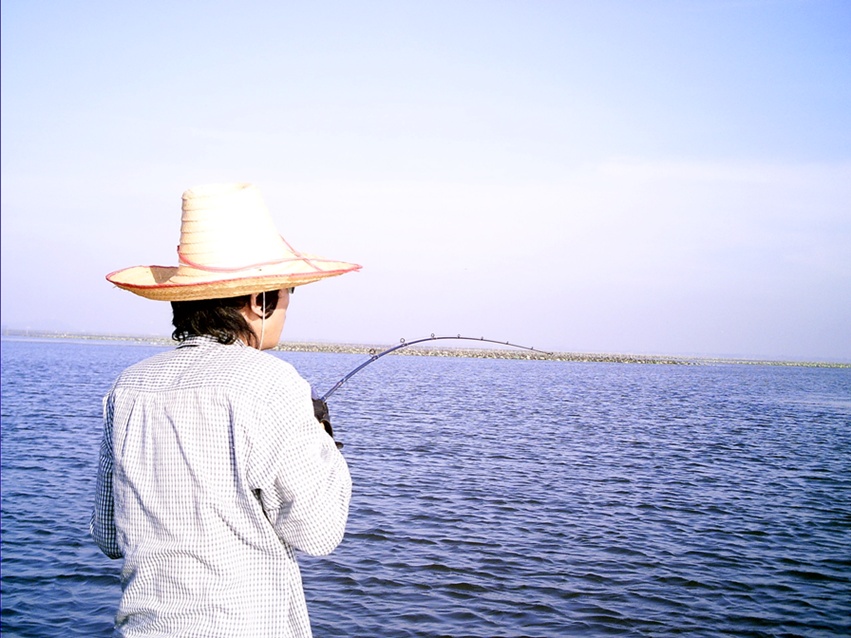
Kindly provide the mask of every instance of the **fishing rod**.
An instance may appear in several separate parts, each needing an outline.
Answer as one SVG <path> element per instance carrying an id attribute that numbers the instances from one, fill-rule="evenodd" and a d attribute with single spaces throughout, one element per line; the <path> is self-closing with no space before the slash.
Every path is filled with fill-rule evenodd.
<path id="1" fill-rule="evenodd" d="M 554 353 L 538 350 L 532 347 L 515 344 L 508 341 L 500 341 L 479 337 L 479 338 L 463 336 L 459 334 L 455 336 L 437 336 L 433 333 L 428 337 L 422 338 L 407 342 L 404 338 L 400 339 L 400 343 L 372 356 L 366 361 L 362 363 L 348 373 L 343 377 L 328 391 L 321 397 L 321 401 L 325 401 L 352 377 L 366 367 L 380 358 L 395 351 L 424 342 L 443 340 L 464 340 L 496 344 L 530 351 L 551 356 Z"/>

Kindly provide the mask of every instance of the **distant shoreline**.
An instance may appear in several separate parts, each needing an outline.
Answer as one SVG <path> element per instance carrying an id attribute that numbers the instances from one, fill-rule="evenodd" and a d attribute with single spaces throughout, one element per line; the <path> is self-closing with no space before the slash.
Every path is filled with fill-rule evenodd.
<path id="1" fill-rule="evenodd" d="M 735 364 L 825 368 L 851 368 L 851 363 L 766 360 L 739 358 L 670 356 L 661 355 L 603 354 L 598 353 L 548 352 L 538 350 L 483 348 L 454 348 L 414 345 L 394 351 L 392 355 L 480 358 L 515 360 L 542 360 L 572 362 L 627 363 L 675 365 Z M 1 337 L 93 341 L 116 341 L 152 345 L 173 345 L 174 341 L 169 337 L 121 335 L 102 335 L 32 330 L 3 329 Z M 398 344 L 353 344 L 306 342 L 282 342 L 275 350 L 285 352 L 303 352 L 376 355 Z"/>

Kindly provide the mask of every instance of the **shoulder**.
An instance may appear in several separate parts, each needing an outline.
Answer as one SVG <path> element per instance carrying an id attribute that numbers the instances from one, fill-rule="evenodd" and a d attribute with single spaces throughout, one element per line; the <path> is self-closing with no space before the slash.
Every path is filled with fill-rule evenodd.
<path id="1" fill-rule="evenodd" d="M 255 383 L 277 385 L 284 383 L 299 381 L 304 381 L 294 367 L 286 361 L 267 352 L 262 352 L 246 346 L 236 346 L 227 352 L 227 356 L 233 359 L 234 363 L 238 365 L 242 373 L 248 377 Z"/>
<path id="2" fill-rule="evenodd" d="M 225 345 L 208 338 L 192 338 L 172 350 L 160 353 L 131 366 L 123 371 L 116 380 L 115 387 L 134 387 L 141 390 L 155 390 L 208 387 L 228 388 L 249 395 L 263 394 L 271 391 L 280 392 L 282 387 L 299 386 L 306 383 L 289 363 L 271 354 L 259 351 L 240 343 Z"/>

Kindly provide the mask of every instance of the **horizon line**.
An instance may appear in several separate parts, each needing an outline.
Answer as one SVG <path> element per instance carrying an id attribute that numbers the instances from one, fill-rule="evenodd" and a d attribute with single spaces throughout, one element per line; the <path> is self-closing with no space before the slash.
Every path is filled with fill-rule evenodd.
<path id="1" fill-rule="evenodd" d="M 742 357 L 660 355 L 614 353 L 562 352 L 548 352 L 532 348 L 521 351 L 486 347 L 441 347 L 417 345 L 401 348 L 392 354 L 404 355 L 531 360 L 542 360 L 576 362 L 667 364 L 678 365 L 742 364 L 799 367 L 851 368 L 851 362 L 766 359 Z M 0 336 L 22 338 L 97 341 L 119 341 L 157 345 L 170 345 L 175 343 L 171 336 L 152 335 L 100 334 L 96 333 L 7 328 L 3 326 Z M 282 341 L 272 350 L 284 352 L 306 352 L 374 355 L 400 344 L 370 344 L 339 342 Z M 463 337 L 464 340 L 476 342 L 475 338 Z M 502 343 L 482 340 L 485 343 Z M 503 344 L 508 348 L 512 344 Z"/>

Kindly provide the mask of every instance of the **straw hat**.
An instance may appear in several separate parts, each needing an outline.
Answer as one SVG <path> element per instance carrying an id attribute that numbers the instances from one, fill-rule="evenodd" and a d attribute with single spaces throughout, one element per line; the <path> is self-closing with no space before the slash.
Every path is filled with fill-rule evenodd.
<path id="1" fill-rule="evenodd" d="M 360 269 L 359 265 L 300 253 L 290 246 L 278 232 L 257 188 L 250 184 L 218 184 L 198 187 L 185 191 L 183 198 L 180 242 L 178 249 L 179 265 L 175 267 L 155 266 L 136 266 L 107 274 L 106 279 L 119 287 L 149 299 L 169 301 L 184 301 L 231 297 L 301 285 Z"/>

